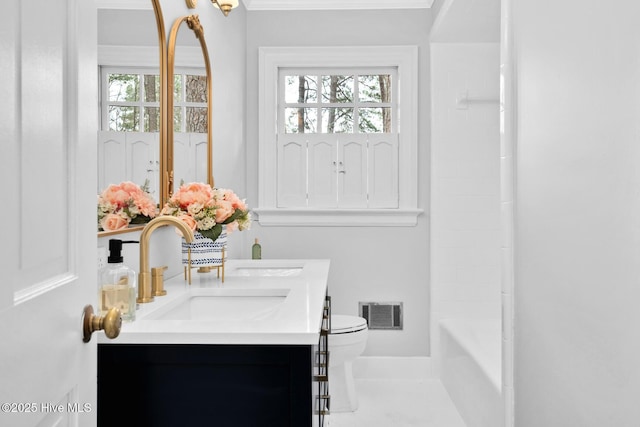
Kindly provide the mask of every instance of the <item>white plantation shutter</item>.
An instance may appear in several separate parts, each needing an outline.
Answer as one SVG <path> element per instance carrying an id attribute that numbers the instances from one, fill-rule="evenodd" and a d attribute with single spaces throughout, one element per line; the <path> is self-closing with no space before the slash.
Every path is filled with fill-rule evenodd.
<path id="1" fill-rule="evenodd" d="M 278 138 L 278 164 L 277 168 L 278 194 L 278 208 L 314 208 L 323 209 L 334 208 L 343 209 L 398 208 L 398 138 L 396 134 L 363 135 L 329 134 L 281 134 Z"/>
<path id="2" fill-rule="evenodd" d="M 398 208 L 399 199 L 398 178 L 398 134 L 374 134 L 369 136 L 368 147 L 368 181 L 369 185 L 368 190 L 368 206 L 371 208 Z"/>
<path id="3" fill-rule="evenodd" d="M 339 153 L 337 163 L 338 190 L 337 197 L 338 206 L 342 208 L 367 208 L 367 178 L 368 172 L 367 149 L 367 135 L 356 134 L 354 135 L 340 135 L 338 139 L 339 141 Z"/>
<path id="4" fill-rule="evenodd" d="M 307 166 L 306 158 L 307 156 L 306 140 L 298 135 L 283 134 L 278 136 L 277 165 L 277 204 L 279 208 L 284 208 L 306 206 Z"/>
<path id="5" fill-rule="evenodd" d="M 308 206 L 322 208 L 333 208 L 337 207 L 336 172 L 336 163 L 337 159 L 336 152 L 337 142 L 331 138 L 334 135 L 321 135 L 307 135 L 308 141 Z"/>

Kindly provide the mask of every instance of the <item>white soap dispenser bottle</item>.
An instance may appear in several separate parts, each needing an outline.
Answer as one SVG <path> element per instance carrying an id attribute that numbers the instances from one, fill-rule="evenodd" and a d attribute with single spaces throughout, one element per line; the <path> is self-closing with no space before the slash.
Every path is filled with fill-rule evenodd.
<path id="1" fill-rule="evenodd" d="M 123 258 L 121 253 L 123 241 L 116 239 L 109 239 L 109 255 L 107 261 L 107 265 L 104 269 L 101 274 L 99 297 L 99 310 L 101 315 L 105 316 L 109 309 L 115 307 L 120 310 L 123 321 L 135 321 L 137 281 L 137 277 L 134 271 L 130 268 L 124 265 Z"/>

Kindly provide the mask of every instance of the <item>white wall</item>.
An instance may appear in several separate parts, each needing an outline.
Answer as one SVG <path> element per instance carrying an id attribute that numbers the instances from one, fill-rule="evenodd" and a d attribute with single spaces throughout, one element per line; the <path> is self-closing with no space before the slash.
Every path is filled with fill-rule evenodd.
<path id="1" fill-rule="evenodd" d="M 542 3 L 537 0 L 510 0 L 514 43 L 508 63 L 515 70 L 514 81 L 505 82 L 508 89 L 514 84 L 516 100 L 514 113 L 517 129 L 515 144 L 516 179 L 515 194 L 515 279 L 514 286 L 515 318 L 515 423 L 516 427 L 615 426 L 637 426 L 640 421 L 640 370 L 637 365 L 640 358 L 640 208 L 640 25 L 640 4 L 636 2 L 603 3 L 595 0 L 570 0 Z"/>
<path id="2" fill-rule="evenodd" d="M 265 227 L 255 226 L 254 233 L 261 240 L 263 258 L 307 257 L 331 259 L 331 267 L 329 288 L 335 313 L 358 314 L 358 301 L 404 302 L 404 331 L 370 331 L 365 356 L 429 356 L 429 245 L 428 216 L 422 214 L 416 227 Z M 419 207 L 428 213 L 429 197 L 429 57 L 428 34 L 431 22 L 430 10 L 274 12 L 247 12 L 247 166 L 250 200 L 257 200 L 258 158 L 257 129 L 258 115 L 258 46 L 415 45 L 419 47 L 419 85 L 416 89 L 419 93 L 419 160 Z"/>
<path id="3" fill-rule="evenodd" d="M 431 47 L 431 75 L 432 93 L 431 232 L 432 354 L 436 357 L 439 353 L 439 320 L 449 318 L 500 318 L 500 245 L 499 104 L 499 45 L 495 43 L 433 43 Z M 457 103 L 458 98 L 465 93 L 472 100 L 490 101 L 466 105 Z"/>

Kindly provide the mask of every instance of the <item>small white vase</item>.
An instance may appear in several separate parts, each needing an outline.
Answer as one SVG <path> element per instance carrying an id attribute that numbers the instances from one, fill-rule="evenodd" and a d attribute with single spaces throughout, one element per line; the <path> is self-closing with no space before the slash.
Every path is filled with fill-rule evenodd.
<path id="1" fill-rule="evenodd" d="M 199 232 L 194 232 L 194 242 L 188 243 L 182 238 L 182 265 L 189 265 L 189 256 L 188 252 L 191 248 L 191 267 L 217 266 L 222 264 L 223 248 L 226 247 L 227 239 L 226 226 L 223 224 L 221 233 L 218 238 L 214 241 L 209 238 L 205 237 Z"/>

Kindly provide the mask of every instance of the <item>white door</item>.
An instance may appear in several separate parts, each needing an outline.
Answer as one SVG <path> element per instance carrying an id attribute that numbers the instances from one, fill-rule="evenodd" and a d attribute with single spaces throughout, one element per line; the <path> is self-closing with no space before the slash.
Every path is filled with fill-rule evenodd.
<path id="1" fill-rule="evenodd" d="M 96 426 L 96 338 L 85 344 L 82 339 L 82 312 L 85 304 L 96 304 L 96 215 L 97 47 L 95 2 L 84 0 L 31 0 L 27 1 L 3 1 L 0 6 L 3 18 L 0 31 L 0 172 L 2 199 L 0 237 L 0 426 Z"/>

